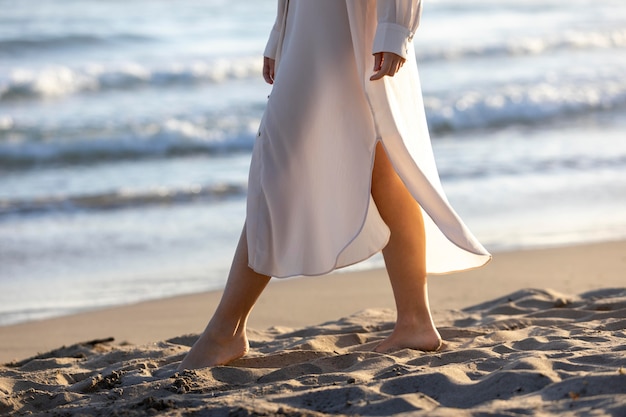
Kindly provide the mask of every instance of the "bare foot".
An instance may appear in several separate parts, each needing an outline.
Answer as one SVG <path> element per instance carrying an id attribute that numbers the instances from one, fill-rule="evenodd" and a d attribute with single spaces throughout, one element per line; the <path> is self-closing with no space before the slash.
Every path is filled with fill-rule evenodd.
<path id="1" fill-rule="evenodd" d="M 219 340 L 216 338 L 212 338 L 205 333 L 203 333 L 193 346 L 181 363 L 180 363 L 177 370 L 195 369 L 226 364 L 236 359 L 243 357 L 249 351 L 249 344 L 245 335 L 236 335 L 232 338 L 228 340 Z"/>
<path id="2" fill-rule="evenodd" d="M 430 328 L 417 331 L 413 330 L 409 331 L 403 331 L 395 329 L 389 336 L 374 348 L 374 352 L 384 353 L 391 352 L 407 348 L 410 349 L 426 351 L 436 351 L 440 349 L 442 345 L 442 340 L 436 328 Z"/>

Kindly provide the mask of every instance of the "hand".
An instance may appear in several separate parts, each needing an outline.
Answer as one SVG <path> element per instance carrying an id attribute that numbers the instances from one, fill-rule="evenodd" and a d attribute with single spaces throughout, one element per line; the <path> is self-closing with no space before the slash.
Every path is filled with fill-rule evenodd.
<path id="1" fill-rule="evenodd" d="M 404 64 L 406 60 L 402 57 L 396 54 L 389 52 L 380 52 L 374 54 L 375 60 L 374 70 L 375 72 L 370 78 L 371 81 L 379 80 L 385 76 L 394 76 Z"/>
<path id="2" fill-rule="evenodd" d="M 271 85 L 274 81 L 275 69 L 275 59 L 267 58 L 269 57 L 264 57 L 263 68 L 263 76 L 266 82 Z"/>

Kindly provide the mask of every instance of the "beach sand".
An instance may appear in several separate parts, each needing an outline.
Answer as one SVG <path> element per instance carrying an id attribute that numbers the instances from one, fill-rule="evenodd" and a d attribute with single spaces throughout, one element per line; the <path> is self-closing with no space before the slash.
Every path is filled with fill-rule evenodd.
<path id="1" fill-rule="evenodd" d="M 478 270 L 430 279 L 431 299 L 436 321 L 446 345 L 437 353 L 403 350 L 387 354 L 372 353 L 371 348 L 391 331 L 394 318 L 392 297 L 384 271 L 358 272 L 274 282 L 262 296 L 250 322 L 251 354 L 229 365 L 177 373 L 176 366 L 205 323 L 219 298 L 219 292 L 179 297 L 0 328 L 0 361 L 8 363 L 0 368 L 0 415 L 44 414 L 55 415 L 209 415 L 213 416 L 290 415 L 427 415 L 431 416 L 536 415 L 626 415 L 626 242 L 608 242 L 596 244 L 495 254 L 492 264 Z"/>

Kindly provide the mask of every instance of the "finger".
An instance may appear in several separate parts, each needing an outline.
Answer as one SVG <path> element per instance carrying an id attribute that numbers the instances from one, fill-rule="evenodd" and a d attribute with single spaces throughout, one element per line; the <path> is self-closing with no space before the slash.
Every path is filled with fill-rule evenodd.
<path id="1" fill-rule="evenodd" d="M 375 61 L 373 71 L 379 71 L 382 65 L 383 59 L 383 53 L 375 53 L 374 55 Z"/>
<path id="2" fill-rule="evenodd" d="M 391 67 L 392 73 L 391 73 L 387 75 L 393 76 L 398 72 L 404 63 L 404 59 L 398 56 L 394 55 L 392 61 Z"/>
<path id="3" fill-rule="evenodd" d="M 371 82 L 372 81 L 378 80 L 382 78 L 386 75 L 385 67 L 389 64 L 385 58 L 384 53 L 374 53 L 375 61 L 374 69 L 375 73 L 370 77 Z"/>
<path id="4" fill-rule="evenodd" d="M 381 79 L 385 76 L 388 75 L 388 71 L 389 71 L 388 67 L 389 63 L 383 62 L 382 67 L 370 77 L 370 81 L 375 81 Z"/>
<path id="5" fill-rule="evenodd" d="M 370 77 L 370 81 L 375 81 L 380 79 L 384 77 L 385 74 L 380 70 L 375 73 Z"/>
<path id="6" fill-rule="evenodd" d="M 388 76 L 393 76 L 395 73 L 395 67 L 398 63 L 394 63 L 393 59 L 384 59 L 381 68 L 375 74 L 371 76 L 370 80 L 374 81 L 381 79 L 385 76 L 390 75 Z"/>
<path id="7" fill-rule="evenodd" d="M 393 69 L 393 75 L 396 75 L 402 66 L 402 61 L 396 61 L 398 62 L 394 62 Z"/>
<path id="8" fill-rule="evenodd" d="M 269 74 L 272 81 L 272 83 L 271 83 L 272 85 L 275 79 L 275 60 L 270 59 L 269 64 L 270 69 Z"/>
<path id="9" fill-rule="evenodd" d="M 394 76 L 400 69 L 404 64 L 406 60 L 402 57 L 396 54 L 392 53 L 384 53 L 382 60 L 382 65 L 374 70 L 378 71 L 369 78 L 373 81 L 383 78 L 385 76 Z"/>
<path id="10" fill-rule="evenodd" d="M 391 62 L 390 68 L 392 69 L 392 73 L 388 74 L 390 76 L 394 76 L 402 67 L 406 61 L 406 59 L 398 55 L 391 53 L 390 52 L 386 58 L 384 58 L 388 61 L 392 61 Z"/>
<path id="11" fill-rule="evenodd" d="M 387 72 L 386 75 L 392 77 L 396 74 L 399 68 L 399 63 L 396 59 L 390 61 L 389 64 L 387 68 Z"/>
<path id="12" fill-rule="evenodd" d="M 263 76 L 265 81 L 269 84 L 273 84 L 274 78 L 274 67 L 275 62 L 274 60 L 267 57 L 264 57 L 263 68 Z"/>
<path id="13" fill-rule="evenodd" d="M 269 84 L 272 84 L 273 81 L 270 72 L 269 58 L 265 57 L 264 56 L 263 69 L 263 77 L 265 81 Z"/>

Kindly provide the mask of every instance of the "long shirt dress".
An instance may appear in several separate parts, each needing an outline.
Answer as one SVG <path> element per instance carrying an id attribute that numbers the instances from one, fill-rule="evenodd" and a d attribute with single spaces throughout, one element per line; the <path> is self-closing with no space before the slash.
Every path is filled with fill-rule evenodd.
<path id="1" fill-rule="evenodd" d="M 390 230 L 381 217 L 371 195 L 371 177 L 376 146 L 380 141 L 402 181 L 423 210 L 426 235 L 426 265 L 429 273 L 442 273 L 478 267 L 489 261 L 490 255 L 471 233 L 450 205 L 441 187 L 429 138 L 412 40 L 421 16 L 421 0 L 278 0 L 278 13 L 264 55 L 276 60 L 275 80 L 254 146 L 249 176 L 246 229 L 250 268 L 260 273 L 280 278 L 297 275 L 320 275 L 363 260 L 382 250 L 390 238 Z M 394 52 L 408 60 L 395 76 L 376 81 L 369 81 L 374 63 L 373 52 Z"/>

